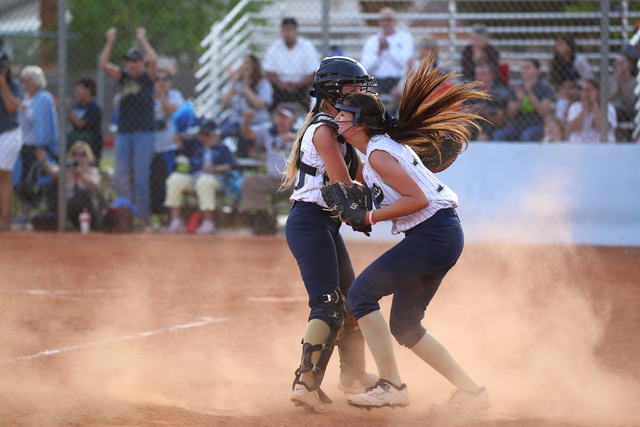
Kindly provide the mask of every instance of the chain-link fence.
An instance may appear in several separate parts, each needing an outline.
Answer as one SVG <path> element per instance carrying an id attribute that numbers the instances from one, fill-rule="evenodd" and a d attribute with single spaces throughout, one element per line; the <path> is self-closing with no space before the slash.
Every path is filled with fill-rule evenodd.
<path id="1" fill-rule="evenodd" d="M 476 107 L 488 120 L 473 140 L 527 142 L 631 142 L 635 115 L 638 49 L 628 44 L 640 19 L 640 1 L 278 1 L 151 0 L 98 2 L 83 0 L 0 0 L 0 22 L 5 80 L 1 85 L 0 122 L 0 182 L 3 228 L 32 226 L 37 229 L 81 228 L 80 213 L 89 212 L 91 226 L 98 230 L 142 229 L 210 232 L 213 228 L 246 227 L 257 233 L 274 233 L 278 226 L 278 214 L 286 213 L 287 192 L 275 194 L 295 130 L 308 111 L 310 82 L 322 56 L 345 55 L 359 60 L 378 81 L 378 94 L 392 112 L 401 99 L 404 79 L 426 54 L 434 51 L 443 70 L 459 73 L 458 81 L 475 80 L 495 98 Z M 61 20 L 58 6 L 67 7 Z"/>

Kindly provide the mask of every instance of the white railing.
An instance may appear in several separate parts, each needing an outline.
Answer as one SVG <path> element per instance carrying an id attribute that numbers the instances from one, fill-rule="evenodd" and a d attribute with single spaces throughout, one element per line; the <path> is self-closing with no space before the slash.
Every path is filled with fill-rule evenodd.
<path id="1" fill-rule="evenodd" d="M 640 96 L 635 106 L 637 113 L 634 119 L 634 129 L 632 133 L 632 141 L 640 141 Z M 638 30 L 633 36 L 628 43 L 632 46 L 637 46 L 640 41 L 640 30 Z M 640 77 L 640 71 L 636 77 L 637 81 L 634 91 L 635 95 L 640 95 Z M 637 64 L 637 67 L 640 68 L 640 59 Z"/>
<path id="2" fill-rule="evenodd" d="M 335 2 L 327 0 L 317 1 L 281 0 L 263 8 L 261 12 L 249 12 L 248 5 L 259 0 L 242 0 L 225 18 L 213 25 L 210 32 L 200 44 L 206 50 L 199 60 L 200 68 L 195 74 L 198 80 L 196 104 L 201 112 L 207 115 L 216 116 L 221 113 L 220 101 L 222 89 L 229 79 L 229 69 L 235 69 L 247 53 L 253 52 L 261 59 L 270 44 L 280 36 L 280 21 L 285 16 L 294 16 L 299 22 L 299 32 L 316 44 L 319 51 L 323 54 L 328 33 L 329 45 L 336 44 L 349 56 L 359 59 L 364 40 L 378 29 L 366 24 L 367 20 L 375 20 L 378 14 L 339 10 Z M 400 27 L 411 32 L 416 40 L 426 36 L 432 36 L 438 41 L 441 60 L 457 65 L 462 48 L 469 43 L 470 25 L 461 25 L 462 19 L 467 23 L 502 20 L 503 24 L 499 26 L 491 26 L 489 31 L 497 37 L 492 42 L 501 52 L 501 62 L 507 63 L 517 79 L 519 60 L 530 57 L 538 58 L 546 71 L 546 62 L 551 59 L 557 33 L 585 34 L 599 34 L 599 25 L 566 25 L 566 19 L 599 19 L 599 12 L 551 13 L 533 13 L 522 11 L 499 13 L 458 13 L 456 5 L 464 2 L 453 0 L 429 1 L 414 1 L 412 10 L 396 14 Z M 593 48 L 599 45 L 599 40 L 587 37 L 577 38 L 577 43 L 581 49 L 591 49 L 585 55 L 590 61 L 594 72 L 600 73 L 600 53 Z M 609 56 L 613 59 L 620 48 L 626 42 L 626 38 L 609 38 Z M 423 13 L 426 3 L 440 3 L 445 6 L 442 11 L 434 13 Z M 323 15 L 320 6 L 322 2 L 329 2 L 331 7 L 327 27 L 323 23 Z M 610 34 L 628 34 L 629 28 L 623 25 L 610 25 Z M 504 39 L 497 36 L 507 34 L 535 33 L 537 37 Z M 545 26 L 521 26 L 517 23 L 545 19 Z M 625 19 L 640 19 L 640 11 L 626 11 Z M 348 3 L 360 10 L 355 0 L 344 0 L 341 4 Z M 635 137 L 640 131 L 640 116 L 636 121 Z M 609 19 L 620 18 L 620 14 L 611 12 Z M 542 38 L 536 38 L 545 34 L 549 36 Z M 637 33 L 633 39 L 640 38 Z"/>
<path id="3" fill-rule="evenodd" d="M 200 69 L 195 73 L 196 78 L 200 80 L 195 89 L 198 94 L 195 103 L 198 115 L 213 117 L 217 116 L 221 111 L 220 101 L 222 89 L 226 82 L 225 71 L 237 65 L 250 46 L 250 28 L 248 24 L 250 17 L 249 12 L 239 17 L 252 0 L 243 0 L 220 21 L 213 24 L 210 32 L 200 44 L 202 48 L 209 47 L 199 59 Z"/>

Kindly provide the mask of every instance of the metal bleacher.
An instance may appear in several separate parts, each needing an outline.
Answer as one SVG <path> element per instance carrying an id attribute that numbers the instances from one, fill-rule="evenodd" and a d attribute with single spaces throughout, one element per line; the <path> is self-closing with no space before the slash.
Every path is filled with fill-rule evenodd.
<path id="1" fill-rule="evenodd" d="M 364 39 L 378 30 L 376 24 L 377 13 L 363 11 L 363 3 L 378 3 L 382 2 L 349 0 L 337 1 L 318 1 L 284 0 L 268 3 L 255 0 L 241 0 L 225 18 L 213 24 L 210 32 L 200 44 L 204 51 L 199 61 L 201 67 L 195 75 L 198 80 L 196 104 L 200 113 L 209 116 L 217 116 L 221 111 L 219 100 L 231 70 L 236 69 L 245 55 L 251 52 L 262 58 L 269 45 L 280 36 L 280 23 L 283 17 L 292 16 L 298 21 L 300 35 L 312 40 L 322 55 L 333 45 L 339 46 L 346 55 L 359 59 Z M 544 73 L 552 56 L 556 35 L 562 33 L 574 33 L 579 48 L 590 62 L 595 73 L 599 76 L 601 60 L 600 12 L 572 12 L 552 13 L 530 12 L 525 10 L 496 12 L 457 13 L 457 8 L 463 1 L 438 0 L 432 1 L 397 2 L 403 6 L 397 9 L 398 27 L 410 31 L 416 40 L 429 35 L 438 41 L 440 59 L 458 65 L 461 49 L 469 43 L 471 27 L 476 23 L 487 23 L 492 37 L 491 43 L 501 51 L 501 62 L 508 67 L 511 80 L 517 82 L 519 75 L 519 60 L 526 58 L 539 58 Z M 640 11 L 626 11 L 623 18 L 611 11 L 608 56 L 613 59 L 622 46 L 629 42 L 629 21 L 640 19 Z M 533 26 L 532 20 L 541 24 Z"/>

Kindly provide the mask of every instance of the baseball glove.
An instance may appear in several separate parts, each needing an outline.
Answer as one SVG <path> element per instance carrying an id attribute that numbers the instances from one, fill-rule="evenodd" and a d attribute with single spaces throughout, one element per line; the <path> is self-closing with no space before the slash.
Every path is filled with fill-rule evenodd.
<path id="1" fill-rule="evenodd" d="M 437 145 L 439 149 L 423 155 L 422 158 L 423 163 L 431 172 L 436 173 L 441 172 L 448 168 L 456 159 L 462 150 L 462 144 L 458 141 L 454 139 L 448 133 L 440 138 Z"/>
<path id="2" fill-rule="evenodd" d="M 354 231 L 362 232 L 369 236 L 371 229 L 371 225 L 366 225 L 365 218 L 368 210 L 372 210 L 372 203 L 371 192 L 369 188 L 358 184 L 354 184 L 350 186 L 341 182 L 335 183 L 328 183 L 323 186 L 321 190 L 323 198 L 327 204 L 333 217 L 337 217 L 342 221 L 348 222 L 352 227 Z"/>

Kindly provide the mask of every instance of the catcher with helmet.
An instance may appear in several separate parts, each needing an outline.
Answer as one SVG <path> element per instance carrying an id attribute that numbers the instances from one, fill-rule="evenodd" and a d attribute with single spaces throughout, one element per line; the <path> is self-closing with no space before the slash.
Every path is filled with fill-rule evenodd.
<path id="1" fill-rule="evenodd" d="M 292 253 L 297 261 L 303 281 L 309 296 L 310 313 L 303 339 L 301 362 L 295 373 L 291 400 L 298 406 L 303 406 L 308 412 L 323 412 L 331 401 L 320 388 L 330 358 L 337 343 L 339 351 L 341 371 L 339 389 L 349 393 L 360 392 L 377 381 L 377 376 L 365 373 L 364 339 L 353 316 L 347 308 L 345 297 L 355 277 L 348 252 L 339 231 L 341 221 L 331 216 L 321 194 L 321 187 L 327 182 L 352 182 L 362 172 L 359 157 L 353 147 L 333 137 L 333 118 L 338 112 L 333 105 L 347 91 L 366 91 L 377 83 L 357 61 L 349 57 L 326 57 L 315 72 L 312 95 L 317 101 L 302 127 L 294 144 L 283 179 L 282 188 L 294 187 L 290 200 L 294 202 L 286 224 L 286 239 Z"/>
<path id="2" fill-rule="evenodd" d="M 408 81 L 401 100 L 398 121 L 390 116 L 378 98 L 366 93 L 347 93 L 334 107 L 340 111 L 336 118 L 340 134 L 366 156 L 362 174 L 377 209 L 367 208 L 367 197 L 350 183 L 329 184 L 322 190 L 332 212 L 343 220 L 364 228 L 386 220 L 392 220 L 392 234 L 405 233 L 404 239 L 376 260 L 359 275 L 348 292 L 348 305 L 356 317 L 377 365 L 380 376 L 378 383 L 364 392 L 349 397 L 348 405 L 361 408 L 402 407 L 409 405 L 407 386 L 402 382 L 395 360 L 391 336 L 400 344 L 409 348 L 418 356 L 455 385 L 456 389 L 449 401 L 431 406 L 432 411 L 443 413 L 478 411 L 490 407 L 488 392 L 468 374 L 441 342 L 421 325 L 426 309 L 448 271 L 455 265 L 462 252 L 464 244 L 463 232 L 455 209 L 458 205 L 457 195 L 436 177 L 422 161 L 425 155 L 432 159 L 439 159 L 437 169 L 451 163 L 451 159 L 443 159 L 441 153 L 448 152 L 439 145 L 468 140 L 470 131 L 478 117 L 464 108 L 464 100 L 486 96 L 475 90 L 474 84 L 457 84 L 429 100 L 430 95 L 452 76 L 441 76 L 429 57 Z M 393 294 L 389 328 L 380 310 L 379 299 Z M 444 134 L 450 135 L 448 142 L 441 141 Z"/>

